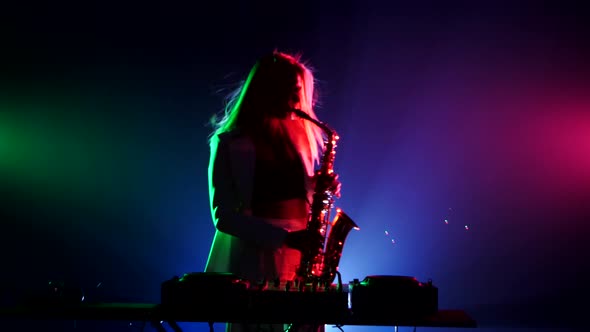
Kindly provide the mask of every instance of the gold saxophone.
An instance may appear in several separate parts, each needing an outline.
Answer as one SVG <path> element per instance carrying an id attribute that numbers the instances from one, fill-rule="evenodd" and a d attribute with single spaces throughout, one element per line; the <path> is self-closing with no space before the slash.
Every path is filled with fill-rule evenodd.
<path id="1" fill-rule="evenodd" d="M 355 222 L 340 209 L 336 209 L 336 214 L 332 222 L 329 220 L 334 201 L 334 194 L 324 181 L 317 180 L 315 186 L 312 202 L 307 223 L 307 230 L 313 230 L 318 232 L 324 237 L 322 242 L 302 253 L 301 261 L 297 275 L 302 283 L 308 284 L 323 285 L 327 286 L 331 284 L 338 273 L 338 266 L 346 238 L 352 229 L 359 229 Z M 336 132 L 324 123 L 312 118 L 304 112 L 295 108 L 294 113 L 301 118 L 310 121 L 321 128 L 325 133 L 327 137 L 324 148 L 324 152 L 320 167 L 316 172 L 317 179 L 334 173 L 335 146 L 339 138 Z"/>

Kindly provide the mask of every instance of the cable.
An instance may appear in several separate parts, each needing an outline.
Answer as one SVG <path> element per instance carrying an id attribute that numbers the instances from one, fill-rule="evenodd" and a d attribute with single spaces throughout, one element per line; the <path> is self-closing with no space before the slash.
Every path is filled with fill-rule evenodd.
<path id="1" fill-rule="evenodd" d="M 182 330 L 175 321 L 167 321 L 168 325 L 176 332 L 182 332 Z"/>
<path id="2" fill-rule="evenodd" d="M 338 284 L 337 288 L 338 292 L 342 292 L 342 280 L 341 273 L 338 271 L 336 271 L 337 281 L 338 279 Z"/>
<path id="3" fill-rule="evenodd" d="M 342 330 L 343 325 L 335 325 L 331 327 L 339 329 L 341 332 L 344 332 L 343 328 Z"/>

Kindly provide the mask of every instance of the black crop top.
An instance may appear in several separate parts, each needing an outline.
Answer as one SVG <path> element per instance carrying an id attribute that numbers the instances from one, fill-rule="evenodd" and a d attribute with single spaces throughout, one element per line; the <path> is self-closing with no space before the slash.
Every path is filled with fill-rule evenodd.
<path id="1" fill-rule="evenodd" d="M 254 210 L 264 205 L 268 205 L 277 202 L 294 199 L 300 199 L 306 202 L 307 194 L 304 179 L 304 166 L 299 156 L 293 151 L 287 150 L 283 144 L 273 144 L 266 142 L 255 142 L 256 150 L 256 159 L 254 179 L 252 205 Z"/>

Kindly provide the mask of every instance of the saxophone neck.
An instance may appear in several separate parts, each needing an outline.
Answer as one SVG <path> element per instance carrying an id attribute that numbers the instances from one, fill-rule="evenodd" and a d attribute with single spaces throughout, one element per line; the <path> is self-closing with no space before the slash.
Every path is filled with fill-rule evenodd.
<path id="1" fill-rule="evenodd" d="M 332 140 L 337 137 L 337 135 L 335 131 L 326 124 L 318 120 L 311 117 L 310 115 L 303 111 L 299 109 L 292 109 L 293 113 L 297 115 L 299 117 L 306 120 L 310 121 L 322 129 L 326 134 L 330 140 Z"/>

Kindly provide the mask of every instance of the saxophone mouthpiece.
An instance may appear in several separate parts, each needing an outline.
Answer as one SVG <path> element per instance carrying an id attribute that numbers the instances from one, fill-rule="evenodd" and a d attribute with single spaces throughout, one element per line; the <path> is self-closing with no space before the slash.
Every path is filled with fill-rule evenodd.
<path id="1" fill-rule="evenodd" d="M 298 117 L 309 120 L 312 120 L 310 116 L 305 112 L 299 109 L 292 109 L 292 112 L 298 116 Z"/>

